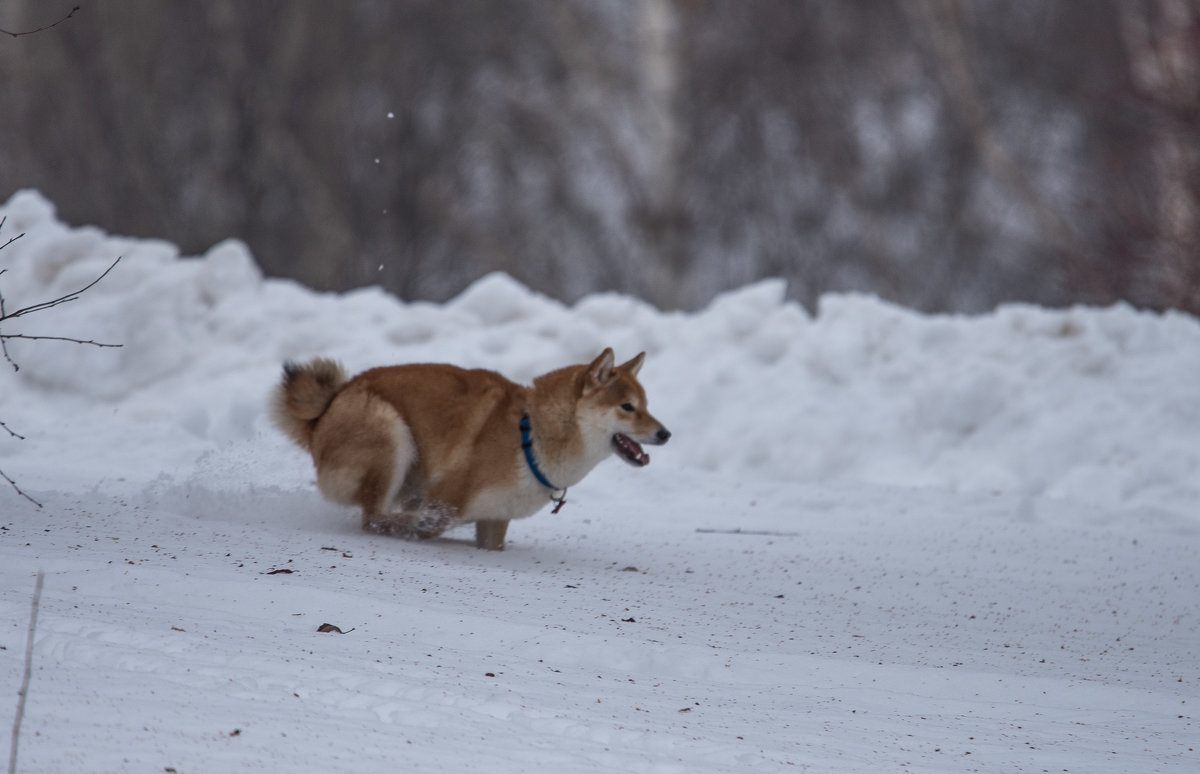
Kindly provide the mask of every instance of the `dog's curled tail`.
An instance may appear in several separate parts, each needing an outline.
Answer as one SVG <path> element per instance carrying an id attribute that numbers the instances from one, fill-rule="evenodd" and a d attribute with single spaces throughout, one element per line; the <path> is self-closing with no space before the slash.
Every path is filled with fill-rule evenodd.
<path id="1" fill-rule="evenodd" d="M 306 364 L 291 362 L 284 363 L 282 380 L 273 393 L 270 407 L 273 421 L 278 428 L 303 448 L 311 449 L 313 423 L 325 412 L 333 398 L 348 379 L 341 365 L 332 360 L 317 357 Z"/>

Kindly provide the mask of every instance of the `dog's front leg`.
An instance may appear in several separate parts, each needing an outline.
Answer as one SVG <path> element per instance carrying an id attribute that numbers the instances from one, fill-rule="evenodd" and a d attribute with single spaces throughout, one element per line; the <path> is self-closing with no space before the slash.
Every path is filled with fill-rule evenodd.
<path id="1" fill-rule="evenodd" d="M 496 551 L 504 550 L 506 532 L 509 524 L 509 520 L 494 520 L 492 521 L 476 521 L 476 544 L 478 548 Z"/>

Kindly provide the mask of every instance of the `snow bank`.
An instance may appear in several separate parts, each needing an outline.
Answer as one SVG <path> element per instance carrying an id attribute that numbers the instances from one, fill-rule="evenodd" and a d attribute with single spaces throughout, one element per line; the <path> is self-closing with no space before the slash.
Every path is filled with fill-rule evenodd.
<path id="1" fill-rule="evenodd" d="M 242 455 L 275 442 L 262 409 L 281 360 L 319 355 L 338 357 L 352 370 L 388 363 L 438 361 L 493 368 L 521 381 L 565 363 L 587 360 L 609 345 L 623 358 L 647 349 L 646 381 L 653 411 L 672 428 L 676 440 L 655 455 L 655 464 L 717 473 L 746 481 L 864 483 L 1065 498 L 1193 515 L 1200 496 L 1200 323 L 1186 314 L 1149 314 L 1124 306 L 1053 311 L 1016 304 L 979 317 L 925 316 L 864 296 L 826 295 L 814 317 L 786 298 L 782 282 L 764 281 L 718 298 L 696 314 L 664 313 L 630 297 L 599 293 L 568 307 L 533 292 L 504 275 L 485 276 L 445 306 L 404 302 L 374 287 L 340 295 L 316 293 L 288 281 L 263 278 L 244 244 L 224 241 L 199 258 L 183 257 L 168 243 L 111 237 L 93 228 L 70 228 L 57 221 L 53 206 L 34 192 L 21 192 L 0 208 L 7 220 L 0 239 L 25 234 L 0 252 L 0 288 L 9 310 L 78 290 L 120 256 L 116 270 L 75 302 L 10 323 L 3 330 L 122 343 L 120 350 L 47 342 L 9 341 L 9 351 L 21 370 L 0 369 L 0 416 L 31 439 L 0 438 L 0 464 L 53 487 L 53 477 L 30 451 L 69 448 L 99 476 L 116 476 L 139 436 L 130 423 L 144 424 L 156 437 L 176 438 L 177 455 L 163 460 L 164 473 L 195 467 L 196 460 L 230 443 L 243 443 Z"/>

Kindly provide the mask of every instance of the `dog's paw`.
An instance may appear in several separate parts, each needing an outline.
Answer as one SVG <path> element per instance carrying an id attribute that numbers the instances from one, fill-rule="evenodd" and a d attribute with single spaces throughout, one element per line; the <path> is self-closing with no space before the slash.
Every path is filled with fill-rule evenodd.
<path id="1" fill-rule="evenodd" d="M 438 537 L 444 533 L 456 523 L 455 514 L 446 510 L 439 509 L 423 512 L 416 520 L 411 532 L 417 537 L 423 539 L 429 539 Z"/>
<path id="2" fill-rule="evenodd" d="M 409 539 L 429 539 L 439 537 L 457 523 L 456 514 L 446 509 L 424 510 L 418 514 L 400 513 L 364 519 L 363 526 L 364 531 L 385 536 Z"/>
<path id="3" fill-rule="evenodd" d="M 400 514 L 377 517 L 369 520 L 364 519 L 363 528 L 365 532 L 386 536 L 408 536 L 413 533 L 417 520 L 412 516 Z"/>

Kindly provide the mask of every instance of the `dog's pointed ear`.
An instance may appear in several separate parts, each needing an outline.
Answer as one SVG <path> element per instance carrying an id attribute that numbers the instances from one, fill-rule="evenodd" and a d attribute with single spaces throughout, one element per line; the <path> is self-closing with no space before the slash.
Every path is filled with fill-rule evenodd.
<path id="1" fill-rule="evenodd" d="M 620 366 L 618 370 L 626 372 L 631 376 L 636 377 L 643 364 L 646 353 L 643 351 L 629 361 Z"/>
<path id="2" fill-rule="evenodd" d="M 614 354 L 612 348 L 606 348 L 588 367 L 585 373 L 585 385 L 590 388 L 599 388 L 608 383 L 612 378 L 614 370 Z"/>

